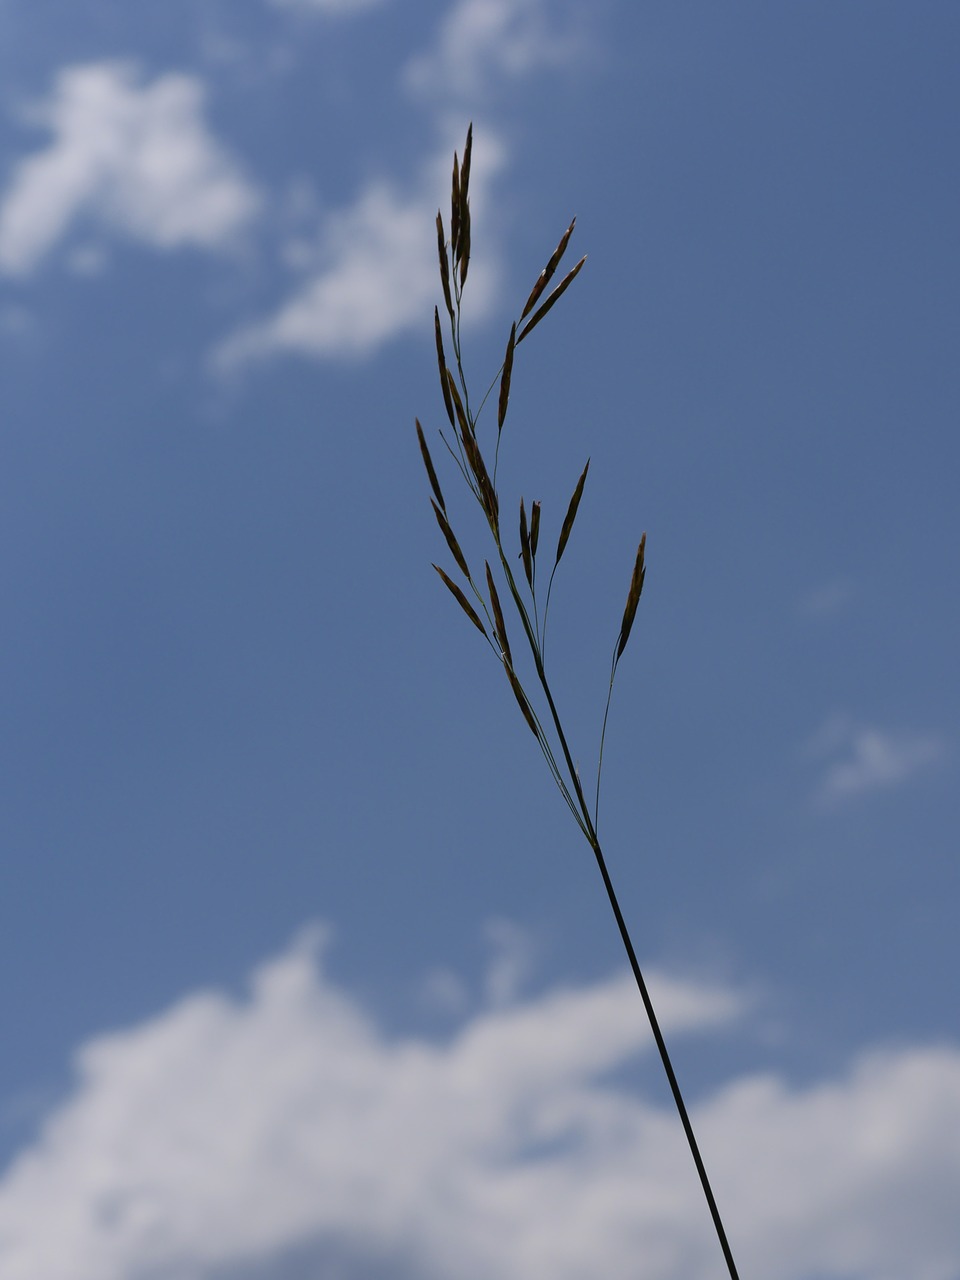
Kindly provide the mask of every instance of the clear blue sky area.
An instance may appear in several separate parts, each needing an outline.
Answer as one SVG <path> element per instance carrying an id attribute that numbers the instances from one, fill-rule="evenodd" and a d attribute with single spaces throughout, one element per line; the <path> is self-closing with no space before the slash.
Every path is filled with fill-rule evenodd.
<path id="1" fill-rule="evenodd" d="M 541 500 L 548 555 L 587 456 L 591 473 L 551 599 L 549 670 L 583 778 L 593 779 L 610 663 L 640 533 L 647 532 L 647 582 L 616 684 L 605 747 L 600 833 L 638 951 L 660 1000 L 745 1280 L 955 1280 L 960 1274 L 959 788 L 960 9 L 950 2 L 689 3 L 551 0 L 0 0 L 0 1274 L 7 1280 L 314 1280 L 547 1280 L 642 1274 L 645 1280 L 709 1280 L 722 1266 L 589 849 L 563 806 L 496 661 L 430 568 L 456 572 L 434 520 L 412 423 L 422 420 L 455 525 L 475 566 L 492 550 L 437 430 L 446 424 L 434 349 L 437 207 L 448 210 L 451 159 L 474 121 L 471 270 L 464 293 L 464 363 L 475 404 L 497 372 L 511 323 L 570 218 L 578 216 L 566 263 L 589 257 L 571 290 L 518 351 L 497 476 L 511 544 L 518 498 Z"/>

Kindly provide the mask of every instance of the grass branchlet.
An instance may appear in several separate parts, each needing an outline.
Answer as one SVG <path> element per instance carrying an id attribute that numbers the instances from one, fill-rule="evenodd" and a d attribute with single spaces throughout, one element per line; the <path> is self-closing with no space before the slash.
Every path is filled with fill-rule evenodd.
<path id="1" fill-rule="evenodd" d="M 591 460 L 587 460 L 565 511 L 542 607 L 537 592 L 537 561 L 541 523 L 541 500 L 531 502 L 529 520 L 524 499 L 519 500 L 519 548 L 505 546 L 497 481 L 500 447 L 508 411 L 517 348 L 553 308 L 581 271 L 587 256 L 582 257 L 550 292 L 546 292 L 566 252 L 577 221 L 573 218 L 531 289 L 517 319 L 512 323 L 502 364 L 473 412 L 461 350 L 461 310 L 471 251 L 469 187 L 472 152 L 472 125 L 467 134 L 462 163 L 455 152 L 452 173 L 449 243 L 445 239 L 442 213 L 436 218 L 441 288 L 449 326 L 452 364 L 448 364 L 439 307 L 435 308 L 435 338 L 442 398 L 449 429 L 439 434 L 469 491 L 483 512 L 495 554 L 484 557 L 484 577 L 475 580 L 454 530 L 420 422 L 416 422 L 417 439 L 432 493 L 432 509 L 448 548 L 469 590 L 465 591 L 439 565 L 433 567 L 501 665 L 526 724 L 532 732 L 561 795 L 594 854 L 693 1157 L 731 1280 L 738 1280 L 735 1264 L 664 1039 L 610 878 L 598 836 L 600 792 L 605 737 L 616 672 L 633 630 L 645 579 L 646 533 L 640 538 L 612 657 L 608 691 L 601 726 L 593 806 L 588 804 L 547 673 L 545 655 L 546 628 L 553 583 L 579 513 Z M 511 602 L 536 680 L 526 684 L 514 661 L 502 599 Z M 492 467 L 487 465 L 479 419 L 491 393 L 499 382 Z M 519 580 L 513 569 L 519 559 L 524 573 Z"/>

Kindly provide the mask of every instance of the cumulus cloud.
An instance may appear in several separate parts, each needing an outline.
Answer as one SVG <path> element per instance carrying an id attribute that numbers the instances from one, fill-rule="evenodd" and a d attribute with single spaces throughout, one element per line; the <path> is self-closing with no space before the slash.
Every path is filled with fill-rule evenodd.
<path id="1" fill-rule="evenodd" d="M 429 316 L 437 294 L 437 246 L 435 224 L 438 196 L 449 184 L 449 169 L 454 143 L 439 150 L 422 169 L 420 177 L 408 190 L 382 180 L 371 183 L 352 205 L 323 218 L 310 265 L 301 239 L 296 248 L 306 278 L 272 314 L 240 328 L 222 342 L 213 355 L 213 366 L 221 373 L 283 352 L 316 357 L 358 357 L 369 353 L 400 333 L 423 330 L 424 316 Z M 489 128 L 476 143 L 471 174 L 471 206 L 475 216 L 483 217 L 491 182 L 502 162 L 502 146 Z M 482 244 L 470 262 L 471 317 L 480 319 L 491 307 L 497 275 L 496 256 Z"/>
<path id="2" fill-rule="evenodd" d="M 504 80 L 515 80 L 536 71 L 563 68 L 583 56 L 584 32 L 575 7 L 562 0 L 456 0 L 444 18 L 433 50 L 410 60 L 404 72 L 405 85 L 414 92 L 455 101 L 472 100 Z"/>
<path id="3" fill-rule="evenodd" d="M 855 723 L 846 716 L 836 716 L 829 719 L 809 745 L 809 754 L 826 762 L 823 775 L 816 791 L 816 799 L 821 805 L 832 806 L 860 795 L 894 788 L 940 762 L 945 754 L 945 743 L 939 735 L 928 733 L 893 732 Z"/>
<path id="4" fill-rule="evenodd" d="M 141 1025 L 98 1038 L 80 1049 L 74 1091 L 0 1179 L 0 1271 L 6 1280 L 130 1280 L 331 1274 L 354 1280 L 374 1272 L 427 1280 L 590 1280 L 597 1275 L 642 1274 L 649 1280 L 705 1280 L 718 1274 L 716 1248 L 676 1120 L 659 1090 L 650 1098 L 612 1074 L 651 1048 L 635 992 L 625 977 L 543 994 L 512 1006 L 476 1008 L 447 1040 L 391 1037 L 321 970 L 319 931 L 258 970 L 246 1000 L 199 992 Z M 885 1280 L 951 1280 L 960 1265 L 960 1226 L 954 1209 L 960 1185 L 960 1049 L 945 1046 L 864 1054 L 842 1078 L 796 1089 L 775 1076 L 745 1077 L 700 1099 L 694 1111 L 701 1139 L 745 1274 L 799 1280 L 815 1275 Z M 653 985 L 671 1036 L 718 1034 L 744 1016 L 749 1004 L 736 991 L 659 976 Z"/>
<path id="5" fill-rule="evenodd" d="M 0 272 L 24 276 L 36 268 L 80 218 L 160 251 L 191 247 L 207 250 L 223 249 L 248 222 L 257 208 L 258 196 L 239 168 L 212 136 L 203 119 L 204 89 L 198 78 L 181 74 L 167 74 L 143 84 L 134 65 L 129 63 L 103 62 L 73 66 L 60 71 L 49 99 L 30 110 L 29 118 L 53 134 L 49 145 L 18 163 L 0 205 Z"/>

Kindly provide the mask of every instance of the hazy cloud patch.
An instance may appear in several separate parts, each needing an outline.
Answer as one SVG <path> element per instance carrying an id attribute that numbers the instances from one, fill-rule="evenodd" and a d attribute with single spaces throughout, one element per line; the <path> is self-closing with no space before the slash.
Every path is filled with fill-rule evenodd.
<path id="1" fill-rule="evenodd" d="M 162 251 L 185 248 L 221 251 L 248 223 L 258 207 L 258 194 L 233 160 L 210 133 L 204 120 L 204 86 L 196 77 L 172 73 L 144 83 L 134 63 L 100 61 L 62 69 L 48 98 L 28 111 L 27 118 L 53 134 L 49 145 L 18 162 L 0 205 L 0 270 L 9 275 L 28 275 L 58 246 L 78 219 L 87 218 L 107 230 Z"/>
<path id="2" fill-rule="evenodd" d="M 798 603 L 798 612 L 804 617 L 814 620 L 824 619 L 835 616 L 840 613 L 850 604 L 854 594 L 853 584 L 847 579 L 838 578 L 822 583 L 806 593 Z"/>
<path id="3" fill-rule="evenodd" d="M 897 787 L 941 762 L 946 754 L 946 743 L 938 734 L 886 730 L 856 723 L 847 716 L 838 715 L 830 718 L 808 744 L 808 755 L 821 762 L 823 773 L 815 792 L 815 799 L 819 806 L 832 807 L 856 797 Z"/>
<path id="4" fill-rule="evenodd" d="M 443 17 L 433 49 L 410 59 L 404 71 L 404 83 L 412 92 L 433 98 L 440 97 L 451 102 L 474 101 L 505 80 L 517 80 L 537 71 L 565 68 L 584 58 L 584 33 L 581 10 L 563 0 L 457 0 Z"/>
<path id="5" fill-rule="evenodd" d="M 385 181 L 373 181 L 352 205 L 322 218 L 312 255 L 302 236 L 296 240 L 294 261 L 305 265 L 305 277 L 288 299 L 266 318 L 244 325 L 223 341 L 212 355 L 213 368 L 221 373 L 284 353 L 310 357 L 361 357 L 375 351 L 387 341 L 406 332 L 420 331 L 437 298 L 437 245 L 435 226 L 438 195 L 448 184 L 453 144 L 438 151 L 422 168 L 419 181 L 407 188 Z M 489 129 L 476 144 L 471 183 L 471 206 L 476 216 L 483 216 L 491 183 L 502 162 L 503 148 Z M 471 315 L 481 319 L 492 306 L 498 270 L 496 252 L 479 245 L 470 267 Z"/>

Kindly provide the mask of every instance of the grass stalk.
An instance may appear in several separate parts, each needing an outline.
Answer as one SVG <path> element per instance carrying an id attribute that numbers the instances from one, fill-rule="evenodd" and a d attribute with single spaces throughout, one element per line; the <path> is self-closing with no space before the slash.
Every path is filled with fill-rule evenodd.
<path id="1" fill-rule="evenodd" d="M 434 311 L 439 377 L 452 444 L 442 427 L 439 434 L 472 496 L 482 509 L 493 541 L 502 578 L 524 636 L 536 676 L 535 695 L 529 692 L 516 666 L 495 575 L 487 558 L 483 577 L 475 578 L 454 530 L 422 428 L 417 421 L 418 442 L 431 488 L 434 515 L 462 579 L 481 609 L 476 612 L 463 589 L 439 565 L 433 567 L 501 665 L 526 724 L 535 737 L 559 792 L 592 850 L 648 1020 L 706 1200 L 730 1279 L 740 1278 L 666 1043 L 607 866 L 598 836 L 603 753 L 616 673 L 632 631 L 645 579 L 645 533 L 640 540 L 613 655 L 602 724 L 593 811 L 587 802 L 545 667 L 546 622 L 554 581 L 577 517 L 590 464 L 588 459 L 573 491 L 561 527 L 542 612 L 537 601 L 536 574 L 541 508 L 539 499 L 531 505 L 531 523 L 521 500 L 518 557 L 523 563 L 523 591 L 512 568 L 515 553 L 505 547 L 497 482 L 501 444 L 517 347 L 554 307 L 584 266 L 584 256 L 548 294 L 547 289 L 566 250 L 577 220 L 571 222 L 540 274 L 509 334 L 504 361 L 473 414 L 461 348 L 462 297 L 469 269 L 471 237 L 469 186 L 472 149 L 472 125 L 468 133 L 462 162 L 454 155 L 451 201 L 450 240 L 446 240 L 441 212 L 436 221 L 441 282 L 455 369 L 447 367 L 439 308 Z M 488 469 L 478 431 L 478 418 L 499 383 L 492 471 Z"/>

